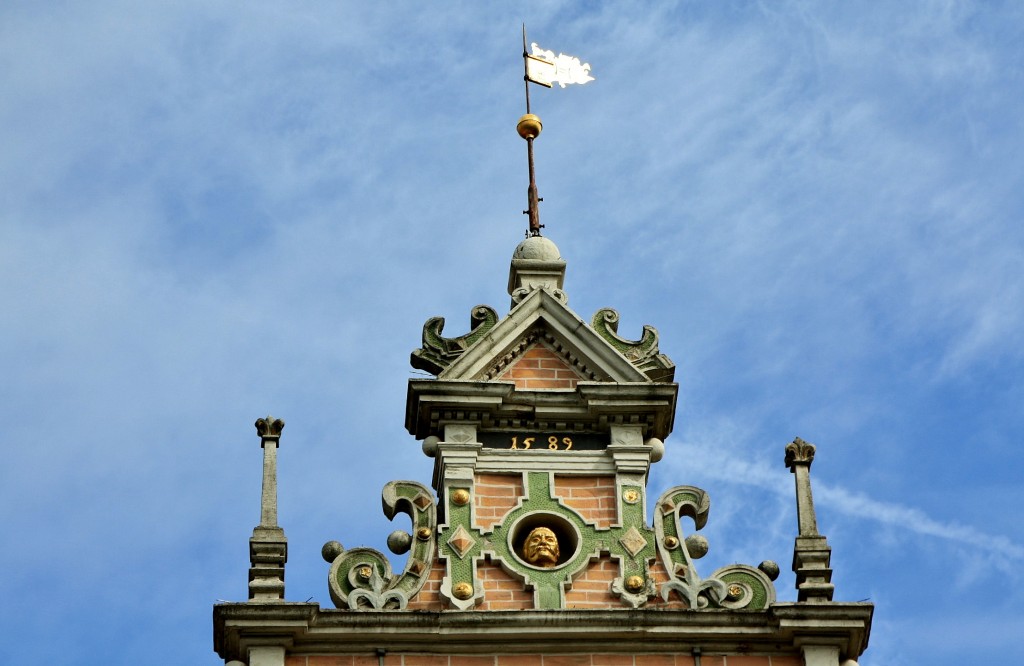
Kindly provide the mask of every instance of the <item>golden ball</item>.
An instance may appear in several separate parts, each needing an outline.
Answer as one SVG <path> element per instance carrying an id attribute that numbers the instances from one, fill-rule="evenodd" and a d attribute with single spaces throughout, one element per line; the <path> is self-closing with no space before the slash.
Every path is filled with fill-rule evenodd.
<path id="1" fill-rule="evenodd" d="M 524 114 L 519 120 L 517 126 L 517 131 L 522 138 L 527 139 L 532 139 L 537 137 L 541 133 L 542 125 L 540 118 L 533 114 Z"/>

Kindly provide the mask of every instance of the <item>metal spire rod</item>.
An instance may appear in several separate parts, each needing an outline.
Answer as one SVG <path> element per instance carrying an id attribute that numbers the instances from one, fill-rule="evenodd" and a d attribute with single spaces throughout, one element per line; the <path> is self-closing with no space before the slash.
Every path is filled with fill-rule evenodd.
<path id="1" fill-rule="evenodd" d="M 520 119 L 517 128 L 520 134 L 527 142 L 528 154 L 529 181 L 528 194 L 528 209 L 522 213 L 529 215 L 528 237 L 541 235 L 540 229 L 544 227 L 539 221 L 539 202 L 544 200 L 538 196 L 536 183 L 533 141 L 539 134 L 542 126 L 539 118 L 531 113 L 529 89 L 530 84 L 527 45 L 526 31 L 525 24 L 523 24 L 523 50 L 526 114 Z"/>
<path id="2" fill-rule="evenodd" d="M 528 57 L 526 27 L 525 29 L 525 22 L 522 26 L 523 52 L 524 66 L 524 80 L 525 88 L 526 110 L 527 115 L 531 113 L 529 87 L 529 79 L 527 59 Z"/>

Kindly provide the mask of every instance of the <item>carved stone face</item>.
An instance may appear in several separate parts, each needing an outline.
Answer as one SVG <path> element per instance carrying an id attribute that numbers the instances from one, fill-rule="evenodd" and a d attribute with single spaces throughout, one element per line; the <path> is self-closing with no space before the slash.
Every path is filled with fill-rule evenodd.
<path id="1" fill-rule="evenodd" d="M 535 566 L 549 568 L 557 566 L 560 552 L 557 538 L 553 531 L 546 527 L 537 527 L 530 532 L 524 544 L 524 554 L 526 561 Z"/>

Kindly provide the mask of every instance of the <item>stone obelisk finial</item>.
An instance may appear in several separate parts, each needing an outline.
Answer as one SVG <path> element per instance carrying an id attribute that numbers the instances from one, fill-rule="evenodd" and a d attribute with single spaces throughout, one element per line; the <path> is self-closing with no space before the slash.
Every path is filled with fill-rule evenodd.
<path id="1" fill-rule="evenodd" d="M 795 476 L 798 522 L 799 532 L 795 542 L 792 570 L 796 575 L 796 587 L 798 591 L 798 601 L 819 603 L 832 601 L 834 589 L 831 579 L 832 571 L 829 567 L 831 550 L 825 537 L 819 534 L 817 524 L 812 495 L 809 470 L 815 454 L 815 446 L 797 437 L 785 448 L 785 464 Z"/>
<path id="2" fill-rule="evenodd" d="M 277 525 L 277 449 L 284 424 L 282 420 L 268 416 L 257 420 L 255 424 L 264 453 L 260 524 L 254 530 L 250 542 L 249 600 L 254 602 L 283 600 L 285 564 L 287 560 L 287 542 L 283 529 Z"/>

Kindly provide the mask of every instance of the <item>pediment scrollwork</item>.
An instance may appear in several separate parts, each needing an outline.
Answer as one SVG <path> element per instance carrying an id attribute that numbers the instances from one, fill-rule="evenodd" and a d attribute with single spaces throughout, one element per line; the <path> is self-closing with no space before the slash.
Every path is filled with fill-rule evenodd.
<path id="1" fill-rule="evenodd" d="M 433 317 L 424 324 L 422 338 L 422 347 L 412 352 L 410 362 L 413 367 L 438 376 L 443 371 L 491 330 L 498 321 L 498 313 L 492 308 L 485 305 L 478 305 L 471 310 L 470 323 L 470 331 L 463 335 L 450 338 L 442 336 L 445 321 L 444 317 Z"/>

